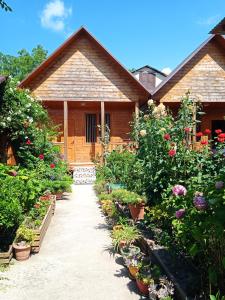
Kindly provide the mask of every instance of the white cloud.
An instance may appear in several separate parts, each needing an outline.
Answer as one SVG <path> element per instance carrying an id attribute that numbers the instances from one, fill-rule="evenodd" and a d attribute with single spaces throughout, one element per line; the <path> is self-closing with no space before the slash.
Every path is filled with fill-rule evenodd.
<path id="1" fill-rule="evenodd" d="M 198 25 L 205 26 L 216 25 L 216 23 L 218 23 L 220 21 L 221 17 L 221 15 L 217 14 L 217 15 L 206 17 L 208 18 L 198 20 L 197 23 Z"/>
<path id="2" fill-rule="evenodd" d="M 166 67 L 162 69 L 162 72 L 166 74 L 167 75 L 168 75 L 173 71 L 168 67 Z"/>
<path id="3" fill-rule="evenodd" d="M 43 27 L 54 30 L 55 31 L 63 31 L 65 27 L 65 21 L 67 17 L 69 17 L 72 13 L 72 8 L 67 8 L 62 0 L 53 0 L 46 4 L 41 14 L 41 23 Z"/>

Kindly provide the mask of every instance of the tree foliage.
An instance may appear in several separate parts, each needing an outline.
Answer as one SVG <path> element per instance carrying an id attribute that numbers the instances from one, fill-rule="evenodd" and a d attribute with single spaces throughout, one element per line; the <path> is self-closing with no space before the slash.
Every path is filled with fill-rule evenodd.
<path id="1" fill-rule="evenodd" d="M 0 1 L 0 7 L 6 11 L 12 11 L 11 7 L 9 6 L 8 5 L 5 1 L 1 0 Z"/>
<path id="2" fill-rule="evenodd" d="M 33 48 L 30 54 L 26 49 L 19 50 L 18 52 L 18 56 L 15 56 L 4 54 L 0 52 L 0 74 L 6 75 L 10 75 L 15 78 L 15 79 L 20 81 L 24 79 L 30 72 L 46 59 L 47 55 L 47 50 L 44 49 L 42 45 L 37 45 L 37 47 Z"/>

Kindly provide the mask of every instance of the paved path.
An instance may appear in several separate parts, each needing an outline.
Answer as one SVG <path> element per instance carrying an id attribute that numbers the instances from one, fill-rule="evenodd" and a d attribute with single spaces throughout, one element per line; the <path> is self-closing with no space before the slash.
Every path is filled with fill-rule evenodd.
<path id="1" fill-rule="evenodd" d="M 104 219 L 96 203 L 96 198 L 93 190 L 91 186 L 73 186 L 73 192 L 67 199 L 57 202 L 55 215 L 52 220 L 44 240 L 40 253 L 31 257 L 28 261 L 22 262 L 15 262 L 7 272 L 0 273 L 0 300 L 74 300 L 130 300 L 140 299 L 139 295 L 132 291 L 134 287 L 134 283 L 130 281 L 123 266 L 117 263 L 119 259 L 110 255 L 106 249 L 111 243 L 109 232 L 106 228 Z"/>

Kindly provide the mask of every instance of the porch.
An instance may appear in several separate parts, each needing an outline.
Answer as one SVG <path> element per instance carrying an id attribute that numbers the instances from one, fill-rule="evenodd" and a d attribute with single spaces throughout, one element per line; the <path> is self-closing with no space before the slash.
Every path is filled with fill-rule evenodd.
<path id="1" fill-rule="evenodd" d="M 59 146 L 63 155 L 65 160 L 69 163 L 71 167 L 78 166 L 91 165 L 93 161 L 100 158 L 103 153 L 103 146 L 101 141 L 105 140 L 106 128 L 109 130 L 109 139 L 108 150 L 111 151 L 120 146 L 128 145 L 131 141 L 129 132 L 131 131 L 130 123 L 133 119 L 133 116 L 139 114 L 139 102 L 129 102 L 83 101 L 47 101 L 42 104 L 46 107 L 55 125 L 57 125 L 59 133 L 57 140 L 54 141 L 54 144 Z"/>

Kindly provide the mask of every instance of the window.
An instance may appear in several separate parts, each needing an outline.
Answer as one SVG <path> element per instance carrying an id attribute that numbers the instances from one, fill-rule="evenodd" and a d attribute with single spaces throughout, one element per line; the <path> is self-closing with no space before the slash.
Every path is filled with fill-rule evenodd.
<path id="1" fill-rule="evenodd" d="M 86 142 L 89 143 L 95 143 L 97 138 L 96 131 L 96 114 L 86 114 Z"/>

